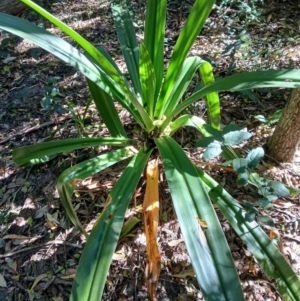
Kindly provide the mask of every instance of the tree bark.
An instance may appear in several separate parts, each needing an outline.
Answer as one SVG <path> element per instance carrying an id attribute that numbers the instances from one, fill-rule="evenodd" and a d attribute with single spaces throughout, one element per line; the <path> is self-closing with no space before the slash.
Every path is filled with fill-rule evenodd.
<path id="1" fill-rule="evenodd" d="M 298 145 L 300 141 L 300 89 L 298 88 L 293 90 L 289 100 L 277 125 L 273 134 L 268 142 L 268 155 L 280 162 L 292 162 Z"/>
<path id="2" fill-rule="evenodd" d="M 18 0 L 0 0 L 0 12 L 3 12 L 9 14 L 15 15 L 19 15 L 23 10 L 27 8 L 28 7 Z M 43 1 L 41 0 L 35 0 L 33 1 L 39 4 Z"/>

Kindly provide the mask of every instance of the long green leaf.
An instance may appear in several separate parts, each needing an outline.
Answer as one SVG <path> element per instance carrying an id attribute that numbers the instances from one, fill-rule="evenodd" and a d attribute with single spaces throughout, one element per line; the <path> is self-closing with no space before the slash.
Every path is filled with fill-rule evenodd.
<path id="1" fill-rule="evenodd" d="M 184 60 L 182 68 L 174 85 L 170 94 L 169 98 L 165 100 L 164 107 L 165 107 L 165 111 L 164 116 L 168 116 L 174 111 L 175 107 L 176 107 L 186 91 L 196 71 L 202 64 L 206 64 L 207 62 L 198 57 L 189 57 Z"/>
<path id="2" fill-rule="evenodd" d="M 112 136 L 120 136 L 126 137 L 126 134 L 123 128 L 122 122 L 120 120 L 117 112 L 114 107 L 112 107 L 113 103 L 110 103 L 111 101 L 109 97 L 111 94 L 106 92 L 104 89 L 97 85 L 99 88 L 96 87 L 95 83 L 88 79 L 87 79 L 90 90 L 92 94 L 94 98 L 94 101 L 98 110 L 110 132 Z M 125 109 L 130 112 L 139 124 L 143 127 L 143 122 L 137 113 L 134 107 L 131 103 L 125 103 L 119 98 L 123 99 L 123 95 L 117 95 L 121 97 L 116 97 Z M 123 75 L 119 68 L 105 49 L 98 44 L 96 47 L 98 51 L 102 53 L 105 58 L 109 61 L 126 83 L 129 87 L 129 85 L 126 79 Z M 98 89 L 102 89 L 102 93 L 100 90 L 100 94 L 104 96 L 103 99 L 101 96 L 97 97 Z M 87 53 L 84 54 L 92 61 L 95 60 Z M 105 85 L 107 81 L 103 77 L 103 84 Z M 99 102 L 100 97 L 103 100 Z M 111 84 L 108 82 L 107 87 Z M 95 93 L 97 94 L 93 95 Z"/>
<path id="3" fill-rule="evenodd" d="M 119 76 L 121 76 L 128 87 L 130 86 L 130 85 L 123 73 L 121 71 L 117 64 L 113 60 L 111 56 L 106 50 L 105 48 L 100 45 L 95 45 L 96 49 L 105 57 L 116 70 L 118 72 Z M 90 56 L 87 52 L 83 53 L 87 56 L 90 61 L 94 62 L 97 66 L 98 68 L 98 63 L 96 62 L 92 56 Z M 130 105 L 133 107 L 131 103 Z"/>
<path id="4" fill-rule="evenodd" d="M 208 175 L 201 170 L 197 169 L 198 173 L 202 180 L 210 190 L 209 194 L 212 199 L 237 233 L 248 247 L 253 254 L 267 276 L 270 280 L 275 279 L 277 283 L 279 291 L 284 300 L 295 301 L 300 301 L 300 281 L 284 257 L 261 228 L 255 221 L 251 222 L 247 222 L 245 217 L 246 213 L 236 200 L 229 194 L 215 181 Z"/>
<path id="5" fill-rule="evenodd" d="M 77 184 L 86 178 L 91 176 L 97 173 L 122 160 L 126 159 L 135 154 L 130 147 L 120 149 L 103 154 L 91 159 L 84 161 L 69 168 L 64 171 L 59 177 L 57 183 L 57 188 L 60 198 L 65 209 L 70 219 L 75 226 L 83 233 L 87 236 L 84 228 L 77 217 L 76 211 L 75 211 L 73 206 L 71 200 L 72 195 Z"/>
<path id="6" fill-rule="evenodd" d="M 181 69 L 184 61 L 187 55 L 197 36 L 201 30 L 210 12 L 215 1 L 213 0 L 196 0 L 194 4 L 186 22 L 179 36 L 174 49 L 166 75 L 166 77 L 162 89 L 159 100 L 157 103 L 155 111 L 155 117 L 160 120 L 165 114 L 165 103 L 169 96 Z"/>
<path id="7" fill-rule="evenodd" d="M 193 103 L 198 100 L 210 93 L 214 92 L 227 91 L 238 91 L 247 89 L 260 88 L 274 88 L 278 87 L 287 88 L 296 88 L 300 86 L 300 70 L 296 69 L 291 70 L 278 70 L 260 71 L 240 73 L 229 76 L 221 79 L 201 89 L 188 98 L 175 109 L 167 118 L 162 124 L 159 130 L 163 131 L 167 127 L 171 120 L 186 108 Z"/>
<path id="8" fill-rule="evenodd" d="M 72 289 L 70 301 L 101 301 L 102 294 L 113 253 L 117 245 L 121 230 L 126 210 L 151 152 L 145 153 L 142 148 L 139 153 L 134 157 L 112 189 L 108 197 L 107 202 L 98 220 L 92 230 L 81 257 Z"/>
<path id="9" fill-rule="evenodd" d="M 141 96 L 141 86 L 139 78 L 139 49 L 136 37 L 135 32 L 128 9 L 126 4 L 123 0 L 120 4 L 112 4 L 112 12 L 117 32 L 118 38 L 121 48 L 131 80 L 137 94 Z"/>
<path id="10" fill-rule="evenodd" d="M 94 60 L 98 66 L 98 73 L 101 73 L 102 78 L 104 78 L 104 82 L 109 83 L 109 88 L 114 92 L 118 91 L 119 97 L 117 100 L 123 102 L 128 106 L 130 101 L 139 114 L 137 120 L 143 128 L 144 126 L 151 131 L 154 127 L 150 118 L 136 96 L 127 85 L 123 78 L 110 62 L 106 58 L 102 53 L 98 51 L 96 47 L 95 47 L 76 32 L 69 27 L 64 23 L 30 0 L 20 0 L 43 16 L 45 18 L 58 27 L 78 43 Z M 28 33 L 28 28 L 20 29 L 17 33 L 12 28 L 19 24 L 18 18 L 14 17 L 15 19 L 7 24 L 2 22 L 0 17 L 0 27 L 8 31 L 25 38 L 24 34 Z M 35 33 L 36 31 L 33 24 L 31 24 L 32 27 L 31 34 L 28 35 L 27 39 L 38 45 L 57 56 L 61 58 L 57 53 L 57 50 L 54 54 L 55 47 L 52 47 L 52 51 L 42 46 L 35 41 L 39 39 Z M 79 71 L 79 66 L 84 71 L 80 70 L 84 74 L 85 69 L 78 65 L 74 65 Z M 60 43 L 56 43 L 55 46 L 60 48 L 61 47 Z M 99 78 L 97 82 L 99 85 Z"/>
<path id="11" fill-rule="evenodd" d="M 144 35 L 144 43 L 147 50 L 151 59 L 155 72 L 156 83 L 155 94 L 154 98 L 156 103 L 161 87 L 163 79 L 164 61 L 164 38 L 166 18 L 166 12 L 167 0 L 152 0 L 147 2 L 146 15 Z"/>
<path id="12" fill-rule="evenodd" d="M 97 85 L 93 82 L 87 78 L 87 81 L 91 95 L 92 95 L 94 102 L 98 111 L 109 131 L 112 137 L 125 137 L 127 136 L 123 126 L 113 102 L 112 97 Z"/>
<path id="13" fill-rule="evenodd" d="M 171 136 L 172 135 L 180 128 L 186 126 L 194 127 L 195 128 L 206 137 L 211 135 L 206 131 L 205 126 L 207 123 L 201 118 L 194 115 L 186 114 L 181 116 L 171 123 L 170 124 L 170 125 L 165 132 Z"/>
<path id="14" fill-rule="evenodd" d="M 216 129 L 219 130 L 221 129 L 221 115 L 220 117 L 221 110 L 220 105 L 219 96 L 217 92 L 211 92 L 213 93 L 208 93 L 206 96 L 206 101 L 209 120 L 211 126 Z M 211 83 L 215 82 L 213 71 L 211 64 L 208 62 L 204 62 L 199 68 L 199 70 L 201 77 L 202 82 L 204 86 L 206 86 Z"/>
<path id="15" fill-rule="evenodd" d="M 28 162 L 34 159 L 55 154 L 63 152 L 69 152 L 78 149 L 87 148 L 87 147 L 103 145 L 108 145 L 123 146 L 135 143 L 137 143 L 133 140 L 122 138 L 116 138 L 106 137 L 104 138 L 82 138 L 66 139 L 62 140 L 39 143 L 34 145 L 26 146 L 13 150 L 13 154 L 12 154 L 14 162 L 19 166 L 24 166 Z"/>
<path id="16" fill-rule="evenodd" d="M 147 112 L 148 112 L 151 118 L 153 118 L 154 110 L 155 98 L 154 100 L 155 88 L 156 79 L 155 76 L 155 71 L 149 55 L 146 48 L 143 43 L 140 46 L 140 56 L 139 69 L 140 77 L 142 92 L 143 105 L 147 108 Z"/>
<path id="17" fill-rule="evenodd" d="M 111 56 L 107 51 L 105 48 L 100 45 L 96 45 L 95 48 L 106 58 L 119 74 L 123 79 L 127 86 L 128 84 L 128 82 L 126 82 L 126 78 L 125 77 L 116 63 L 117 62 L 114 62 L 112 57 Z M 85 52 L 85 54 L 91 61 L 95 61 L 93 57 L 88 54 L 90 53 Z"/>
<path id="18" fill-rule="evenodd" d="M 161 155 L 173 202 L 183 235 L 188 252 L 202 292 L 206 300 L 244 300 L 240 283 L 231 254 L 230 250 L 219 222 L 213 207 L 196 169 L 187 157 L 182 149 L 174 140 L 166 136 L 154 140 Z"/>
<path id="19" fill-rule="evenodd" d="M 139 113 L 126 96 L 126 93 L 116 84 L 112 78 L 106 75 L 94 61 L 91 61 L 77 49 L 62 39 L 52 34 L 40 27 L 25 20 L 6 14 L 0 13 L 0 28 L 26 39 L 34 43 L 57 57 L 68 64 L 72 66 L 96 84 L 106 92 L 112 96 L 125 108 L 131 113 L 139 124 L 143 127 L 145 127 L 142 119 Z"/>
<path id="20" fill-rule="evenodd" d="M 119 75 L 117 71 L 103 55 L 94 46 L 66 24 L 58 19 L 50 13 L 48 12 L 37 4 L 30 0 L 19 0 L 37 12 L 46 19 L 59 28 L 80 45 L 87 53 L 94 58 L 105 71 L 109 76 L 115 77 L 116 83 L 123 85 L 122 80 Z"/>
<path id="21" fill-rule="evenodd" d="M 109 76 L 113 79 L 114 85 L 118 86 L 122 91 L 124 95 L 129 99 L 136 108 L 140 114 L 147 128 L 151 130 L 153 128 L 151 120 L 136 96 L 131 92 L 129 87 L 126 84 L 123 79 L 118 72 L 105 56 L 100 52 L 94 46 L 75 31 L 51 14 L 49 13 L 38 5 L 30 0 L 20 0 L 24 3 L 33 9 L 45 18 L 49 20 L 53 24 L 59 28 L 69 36 L 75 41 L 96 61 L 103 71 L 106 76 Z"/>

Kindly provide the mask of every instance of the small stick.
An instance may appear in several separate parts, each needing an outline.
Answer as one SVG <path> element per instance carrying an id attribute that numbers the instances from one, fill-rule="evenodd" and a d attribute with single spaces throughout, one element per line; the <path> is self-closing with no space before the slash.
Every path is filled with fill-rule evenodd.
<path id="1" fill-rule="evenodd" d="M 82 246 L 80 245 L 75 244 L 67 242 L 60 240 L 56 240 L 58 241 L 49 241 L 43 244 L 38 245 L 24 248 L 20 250 L 11 252 L 5 254 L 1 254 L 0 257 L 0 258 L 4 258 L 13 256 L 24 252 L 29 251 L 33 249 L 43 247 L 48 245 L 52 245 L 56 244 L 61 245 L 65 245 L 70 246 L 76 248 L 82 248 Z"/>

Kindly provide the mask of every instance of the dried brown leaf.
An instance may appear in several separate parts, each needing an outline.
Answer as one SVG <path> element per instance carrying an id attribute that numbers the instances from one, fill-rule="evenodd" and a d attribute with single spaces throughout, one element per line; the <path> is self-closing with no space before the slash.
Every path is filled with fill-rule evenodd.
<path id="1" fill-rule="evenodd" d="M 161 260 L 158 247 L 156 240 L 157 236 L 157 231 L 159 219 L 159 203 L 158 180 L 159 171 L 158 166 L 158 162 L 156 159 L 148 162 L 146 173 L 147 181 L 146 190 L 144 198 L 144 202 L 143 206 L 144 212 L 144 217 L 146 240 L 147 247 L 146 248 L 148 257 L 146 266 L 145 271 L 145 279 L 149 295 L 150 301 L 156 300 L 156 289 L 160 273 L 161 265 Z"/>

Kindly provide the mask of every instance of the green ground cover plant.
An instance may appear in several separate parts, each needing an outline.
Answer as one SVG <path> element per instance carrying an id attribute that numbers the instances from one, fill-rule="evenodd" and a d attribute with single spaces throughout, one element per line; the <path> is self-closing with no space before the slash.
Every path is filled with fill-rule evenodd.
<path id="1" fill-rule="evenodd" d="M 46 30 L 27 21 L 0 12 L 0 28 L 29 40 L 75 68 L 85 76 L 96 107 L 111 136 L 92 138 L 88 137 L 53 141 L 22 147 L 13 151 L 13 159 L 18 166 L 22 167 L 47 161 L 58 153 L 102 145 L 112 145 L 112 150 L 68 168 L 58 177 L 57 188 L 62 202 L 71 221 L 88 239 L 81 257 L 72 290 L 70 300 L 101 300 L 109 267 L 121 233 L 126 210 L 149 159 L 158 157 L 162 162 L 174 206 L 195 273 L 205 300 L 244 300 L 239 278 L 226 240 L 213 206 L 216 205 L 253 254 L 268 278 L 276 281 L 277 288 L 284 300 L 300 300 L 300 281 L 284 257 L 260 227 L 248 210 L 244 208 L 210 176 L 193 164 L 172 136 L 180 127 L 193 126 L 207 139 L 206 143 L 198 142 L 197 146 L 207 146 L 212 152 L 223 155 L 241 175 L 239 179 L 243 184 L 253 180 L 250 169 L 254 168 L 263 155 L 258 149 L 242 160 L 239 153 L 231 147 L 250 136 L 233 126 L 221 129 L 220 118 L 221 111 L 218 92 L 277 87 L 294 88 L 300 85 L 300 70 L 270 70 L 235 74 L 215 81 L 210 63 L 198 57 L 188 57 L 188 53 L 211 11 L 214 1 L 196 0 L 175 45 L 168 67 L 164 71 L 164 40 L 167 0 L 153 0 L 147 2 L 144 36 L 144 41 L 138 44 L 127 6 L 124 2 L 112 3 L 112 11 L 119 40 L 128 71 L 129 79 L 124 76 L 106 50 L 101 47 L 95 47 L 75 31 L 30 0 L 22 1 L 59 28 L 80 46 L 81 51 Z M 101 171 L 116 163 L 130 158 L 131 160 L 110 192 L 105 205 L 91 232 L 87 233 L 78 218 L 72 204 L 72 194 L 80 181 Z M 115 100 L 128 111 L 140 127 L 140 138 L 133 139 L 128 137 L 114 104 Z M 197 116 L 183 113 L 190 105 L 203 98 L 207 101 L 208 122 Z M 183 96 L 197 71 L 200 73 L 202 84 L 191 96 Z M 147 281 L 153 281 L 150 268 Z M 208 150 L 207 159 L 214 157 Z"/>
<path id="2" fill-rule="evenodd" d="M 48 113 L 52 113 L 63 114 L 67 112 L 67 110 L 60 105 L 60 102 L 58 97 L 57 96 L 59 92 L 58 88 L 54 86 L 60 78 L 61 77 L 55 76 L 53 77 L 49 77 L 47 84 L 45 88 L 45 95 L 43 99 L 41 101 L 41 105 Z"/>

